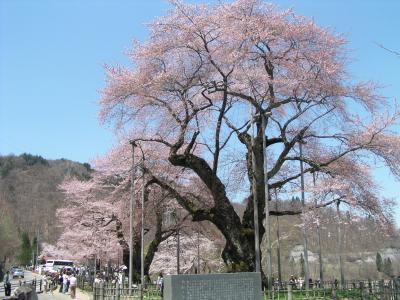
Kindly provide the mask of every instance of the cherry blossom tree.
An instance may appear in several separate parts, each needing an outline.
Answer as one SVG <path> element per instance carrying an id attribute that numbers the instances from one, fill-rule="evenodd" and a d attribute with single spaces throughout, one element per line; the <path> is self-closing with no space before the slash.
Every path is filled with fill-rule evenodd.
<path id="1" fill-rule="evenodd" d="M 129 233 L 129 199 L 131 192 L 130 174 L 132 169 L 132 157 L 130 144 L 118 145 L 104 157 L 99 158 L 93 162 L 94 170 L 90 179 L 84 180 L 77 178 L 68 178 L 59 186 L 65 195 L 65 202 L 63 207 L 57 210 L 57 214 L 64 229 L 54 249 L 65 252 L 75 259 L 82 260 L 95 256 L 105 261 L 110 259 L 117 260 L 118 254 L 122 252 L 122 258 L 125 265 L 129 266 L 129 243 L 128 239 Z M 139 278 L 140 270 L 140 253 L 141 245 L 140 236 L 141 220 L 140 216 L 141 212 L 140 201 L 142 187 L 144 184 L 144 219 L 145 241 L 147 250 L 144 262 L 144 270 L 147 275 L 154 256 L 160 244 L 174 234 L 177 229 L 188 218 L 187 214 L 178 223 L 165 225 L 163 221 L 166 207 L 170 208 L 178 206 L 168 194 L 156 186 L 151 186 L 151 177 L 138 178 L 134 189 L 135 199 L 134 233 L 133 254 L 134 258 L 132 267 L 134 271 L 135 280 Z M 134 168 L 143 166 L 142 155 L 135 158 L 138 163 Z"/>
<path id="2" fill-rule="evenodd" d="M 123 140 L 135 140 L 144 150 L 147 187 L 165 193 L 189 213 L 193 221 L 209 221 L 219 229 L 227 242 L 221 257 L 232 270 L 254 270 L 253 201 L 249 201 L 242 220 L 230 202 L 247 191 L 250 199 L 256 197 L 260 212 L 264 212 L 266 178 L 270 189 L 296 189 L 300 175 L 298 164 L 301 159 L 305 165 L 304 174 L 319 173 L 332 188 L 339 184 L 331 199 L 317 205 L 324 206 L 331 204 L 337 196 L 362 212 L 367 212 L 383 223 L 390 223 L 390 201 L 381 200 L 370 175 L 363 171 L 374 159 L 386 164 L 395 176 L 400 177 L 400 138 L 390 130 L 398 121 L 400 111 L 394 103 L 379 94 L 379 86 L 373 82 L 356 82 L 345 69 L 349 59 L 344 38 L 291 11 L 276 11 L 273 6 L 257 0 L 239 0 L 232 3 L 213 6 L 201 5 L 186 5 L 179 1 L 171 1 L 173 7 L 167 15 L 156 20 L 150 26 L 151 34 L 146 42 L 136 42 L 129 54 L 133 67 L 107 66 L 107 82 L 101 102 L 101 120 L 114 124 Z M 266 118 L 266 141 L 269 170 L 264 174 L 263 138 L 262 115 Z M 126 184 L 121 184 L 106 197 L 115 197 L 120 192 L 121 209 L 127 202 Z M 255 120 L 256 134 L 252 150 L 248 107 L 252 107 L 256 114 Z M 130 161 L 121 159 L 120 164 L 104 167 L 104 175 L 125 164 L 125 173 Z M 111 213 L 116 206 L 110 198 L 102 204 L 101 211 Z M 270 214 L 294 214 L 299 212 L 270 210 Z M 305 143 L 301 158 L 297 148 L 300 142 Z M 260 236 L 264 236 L 265 228 L 261 225 Z M 266 215 L 259 214 L 260 225 Z M 127 176 L 115 180 L 127 181 Z"/>

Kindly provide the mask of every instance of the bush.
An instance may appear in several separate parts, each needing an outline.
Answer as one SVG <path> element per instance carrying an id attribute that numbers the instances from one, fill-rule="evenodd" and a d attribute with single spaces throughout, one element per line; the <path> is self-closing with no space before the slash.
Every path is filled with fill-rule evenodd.
<path id="1" fill-rule="evenodd" d="M 4 160 L 4 161 L 0 163 L 0 175 L 2 178 L 6 177 L 9 173 L 14 167 L 14 162 L 13 157 L 9 157 Z"/>

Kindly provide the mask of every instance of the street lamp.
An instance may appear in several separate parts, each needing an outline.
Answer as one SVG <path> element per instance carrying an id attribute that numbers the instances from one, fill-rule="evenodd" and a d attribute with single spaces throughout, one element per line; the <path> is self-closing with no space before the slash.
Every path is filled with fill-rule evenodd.
<path id="1" fill-rule="evenodd" d="M 304 216 L 305 210 L 305 196 L 304 179 L 304 175 L 303 158 L 302 145 L 306 143 L 302 139 L 299 143 L 300 160 L 301 184 L 301 195 L 302 211 L 303 221 L 305 220 Z M 304 256 L 305 264 L 304 268 L 305 274 L 305 282 L 306 290 L 310 289 L 309 288 L 309 274 L 308 253 L 308 243 L 307 234 L 305 226 L 305 224 L 303 224 L 303 244 Z"/>
<path id="2" fill-rule="evenodd" d="M 268 165 L 266 149 L 266 137 L 265 133 L 266 125 L 266 116 L 271 115 L 271 112 L 264 112 L 260 111 L 261 123 L 262 142 L 263 158 L 264 162 L 263 169 L 264 176 L 265 196 L 265 227 L 266 231 L 267 251 L 267 266 L 268 274 L 267 278 L 268 282 L 268 287 L 269 299 L 273 295 L 271 294 L 272 282 L 272 254 L 270 234 L 269 206 L 268 172 Z M 252 160 L 253 182 L 253 195 L 254 217 L 255 242 L 256 268 L 256 272 L 261 272 L 260 263 L 259 231 L 258 216 L 258 202 L 256 198 L 256 185 L 257 183 L 255 179 L 255 167 L 254 138 L 254 118 L 253 109 L 251 105 L 251 138 Z"/>
<path id="3" fill-rule="evenodd" d="M 198 274 L 202 273 L 200 271 L 200 222 L 197 227 L 197 274 Z"/>
<path id="4" fill-rule="evenodd" d="M 177 273 L 179 276 L 180 272 L 180 235 L 179 224 L 178 226 L 179 221 L 178 210 L 176 209 L 172 212 L 172 216 L 174 224 L 178 227 L 176 229 L 177 247 Z"/>
<path id="5" fill-rule="evenodd" d="M 321 240 L 321 235 L 320 220 L 320 216 L 318 215 L 317 229 L 318 243 L 319 264 L 319 272 L 320 288 L 321 286 L 322 288 L 324 279 L 323 278 L 323 263 L 322 259 Z M 315 171 L 312 173 L 313 177 L 313 185 L 315 189 L 316 183 L 316 178 Z M 315 197 L 314 202 L 315 208 L 316 210 L 317 204 L 317 200 Z"/>
<path id="6" fill-rule="evenodd" d="M 141 167 L 142 175 L 142 179 L 141 200 L 141 278 L 140 299 L 142 300 L 143 298 L 144 276 L 144 208 L 145 188 L 145 176 L 144 159 L 145 161 L 144 153 L 141 147 L 140 148 L 140 149 L 142 153 L 142 162 Z"/>
<path id="7" fill-rule="evenodd" d="M 135 204 L 135 193 L 134 189 L 135 183 L 135 174 L 134 155 L 136 144 L 132 139 L 130 143 L 132 147 L 132 160 L 131 181 L 131 187 L 130 208 L 130 231 L 129 246 L 129 281 L 128 279 L 129 285 L 129 295 L 131 295 L 132 282 L 133 272 L 132 267 L 133 269 L 133 227 L 134 221 L 133 223 Z"/>
<path id="8" fill-rule="evenodd" d="M 268 292 L 269 298 L 271 298 L 272 286 L 272 254 L 270 226 L 269 205 L 269 197 L 268 174 L 268 164 L 266 147 L 266 132 L 265 134 L 266 126 L 266 116 L 271 114 L 271 112 L 262 112 L 261 115 L 262 125 L 263 149 L 264 166 L 263 166 L 265 185 L 265 226 L 267 245 L 267 257 L 268 279 L 267 277 L 268 283 Z"/>
<path id="9" fill-rule="evenodd" d="M 255 155 L 254 148 L 254 117 L 253 108 L 250 103 L 251 126 L 251 146 L 252 168 L 252 176 L 253 198 L 253 209 L 254 225 L 255 247 L 255 262 L 256 272 L 261 272 L 260 263 L 260 250 L 259 235 L 259 231 L 258 202 L 256 189 L 257 187 L 257 183 L 255 175 L 256 165 Z"/>

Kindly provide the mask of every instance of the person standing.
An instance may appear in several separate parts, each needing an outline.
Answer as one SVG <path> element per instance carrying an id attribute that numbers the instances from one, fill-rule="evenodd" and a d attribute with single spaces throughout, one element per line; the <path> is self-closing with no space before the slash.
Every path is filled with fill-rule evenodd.
<path id="1" fill-rule="evenodd" d="M 4 278 L 4 282 L 5 296 L 10 296 L 11 294 L 11 285 L 9 272 L 8 270 Z"/>
<path id="2" fill-rule="evenodd" d="M 63 280 L 62 278 L 63 282 L 63 286 L 62 293 L 66 294 L 68 289 L 68 276 L 65 272 L 62 276 Z"/>
<path id="3" fill-rule="evenodd" d="M 57 276 L 59 276 L 58 279 L 59 277 L 59 281 L 60 287 L 59 292 L 62 293 L 63 291 L 63 276 L 61 273 Z"/>
<path id="4" fill-rule="evenodd" d="M 43 282 L 44 292 L 46 295 L 48 292 L 48 286 L 49 282 L 48 284 L 48 278 L 46 274 L 43 278 Z"/>
<path id="5" fill-rule="evenodd" d="M 164 284 L 164 280 L 163 275 L 164 274 L 160 273 L 157 279 L 157 284 L 159 288 L 161 297 L 163 297 Z"/>
<path id="6" fill-rule="evenodd" d="M 75 276 L 73 272 L 72 274 L 69 278 L 69 283 L 71 298 L 74 299 L 75 299 L 76 293 L 77 282 L 77 278 Z"/>

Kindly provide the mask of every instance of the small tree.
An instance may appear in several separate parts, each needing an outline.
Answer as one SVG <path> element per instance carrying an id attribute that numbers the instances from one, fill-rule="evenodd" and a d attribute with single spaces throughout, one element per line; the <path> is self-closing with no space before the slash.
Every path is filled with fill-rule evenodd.
<path id="1" fill-rule="evenodd" d="M 21 237 L 21 242 L 20 251 L 19 255 L 18 260 L 21 265 L 27 265 L 30 263 L 31 255 L 31 245 L 29 237 L 27 233 L 25 232 L 24 232 Z"/>
<path id="2" fill-rule="evenodd" d="M 376 259 L 376 265 L 378 272 L 382 272 L 383 270 L 383 263 L 382 258 L 379 252 L 377 252 Z"/>

